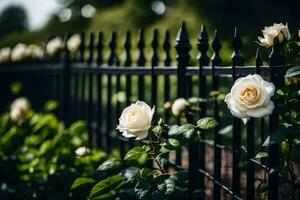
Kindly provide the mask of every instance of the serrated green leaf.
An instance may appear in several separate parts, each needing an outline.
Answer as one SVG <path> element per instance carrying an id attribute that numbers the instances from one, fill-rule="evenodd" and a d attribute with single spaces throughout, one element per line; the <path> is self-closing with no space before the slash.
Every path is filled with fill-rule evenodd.
<path id="1" fill-rule="evenodd" d="M 138 198 L 140 199 L 144 199 L 144 198 L 147 194 L 149 192 L 152 179 L 148 180 L 150 179 L 146 179 L 139 181 L 136 185 L 135 187 L 135 191 Z"/>
<path id="2" fill-rule="evenodd" d="M 119 167 L 123 165 L 122 164 L 121 160 L 114 158 L 107 160 L 100 165 L 97 169 L 99 171 L 107 171 L 119 168 Z"/>
<path id="3" fill-rule="evenodd" d="M 210 117 L 206 117 L 204 118 L 203 118 L 199 120 L 198 119 L 197 125 L 199 128 L 204 129 L 210 129 L 215 127 L 219 124 L 218 123 L 214 118 Z"/>
<path id="4" fill-rule="evenodd" d="M 71 187 L 72 191 L 73 190 L 82 186 L 91 184 L 95 182 L 96 181 L 92 178 L 80 177 L 81 178 L 77 178 L 73 183 Z"/>
<path id="5" fill-rule="evenodd" d="M 299 76 L 300 74 L 300 66 L 295 66 L 291 68 L 286 71 L 286 73 L 285 77 L 292 77 Z"/>
<path id="6" fill-rule="evenodd" d="M 185 132 L 190 130 L 194 130 L 195 128 L 196 127 L 192 124 L 183 124 L 185 125 L 180 125 L 182 126 L 178 127 L 177 134 L 181 134 Z"/>
<path id="7" fill-rule="evenodd" d="M 123 183 L 124 177 L 119 175 L 114 175 L 100 181 L 95 185 L 94 186 L 90 192 L 89 199 L 94 199 L 98 196 L 102 195 L 111 191 L 115 189 Z"/>
<path id="8" fill-rule="evenodd" d="M 147 168 L 142 168 L 140 171 L 140 175 L 141 177 L 145 177 L 149 175 L 152 171 L 151 169 Z"/>

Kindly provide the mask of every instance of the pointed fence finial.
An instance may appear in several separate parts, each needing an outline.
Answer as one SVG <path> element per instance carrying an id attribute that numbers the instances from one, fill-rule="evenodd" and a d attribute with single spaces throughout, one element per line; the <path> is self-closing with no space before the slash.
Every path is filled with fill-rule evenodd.
<path id="1" fill-rule="evenodd" d="M 103 64 L 103 53 L 104 43 L 103 45 L 104 40 L 104 36 L 103 32 L 99 32 L 97 47 L 96 46 L 97 50 L 97 65 L 99 65 Z"/>
<path id="2" fill-rule="evenodd" d="M 145 40 L 144 33 L 144 29 L 141 29 L 139 32 L 139 37 L 137 45 L 139 52 L 139 54 L 137 62 L 138 66 L 144 66 L 146 61 L 144 50 L 145 46 Z"/>
<path id="3" fill-rule="evenodd" d="M 124 45 L 125 50 L 126 54 L 125 62 L 124 65 L 126 66 L 130 66 L 132 61 L 131 56 L 131 32 L 128 30 L 126 33 L 126 37 Z"/>

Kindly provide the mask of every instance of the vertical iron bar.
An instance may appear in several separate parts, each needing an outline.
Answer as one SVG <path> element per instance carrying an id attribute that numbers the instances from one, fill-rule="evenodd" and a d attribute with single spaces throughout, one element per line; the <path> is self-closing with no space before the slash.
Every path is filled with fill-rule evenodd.
<path id="1" fill-rule="evenodd" d="M 270 172 L 269 170 L 268 191 L 268 199 L 273 200 L 277 200 L 278 198 L 278 190 L 279 192 L 278 183 L 278 165 L 279 145 L 277 144 L 271 144 L 269 147 L 269 164 Z M 276 67 L 276 66 L 285 64 L 285 59 L 284 55 L 283 48 L 281 45 L 277 45 L 272 48 L 272 51 L 269 57 L 270 75 L 270 79 L 273 83 L 277 89 L 282 87 L 284 84 L 284 79 L 282 75 L 277 75 L 274 71 Z M 277 104 L 279 103 L 278 100 L 274 100 L 275 105 L 275 109 L 273 111 L 272 115 L 270 115 L 269 122 L 269 134 L 271 135 L 276 129 L 279 123 L 279 112 Z"/>
<path id="2" fill-rule="evenodd" d="M 69 34 L 65 39 L 64 52 L 64 62 L 63 81 L 63 118 L 66 125 L 67 126 L 69 126 L 71 122 L 70 117 L 70 101 L 71 103 L 70 94 L 70 62 L 69 51 L 67 47 L 67 42 L 70 36 Z"/>
<path id="3" fill-rule="evenodd" d="M 216 29 L 214 39 L 212 43 L 212 47 L 214 51 L 214 53 L 211 59 L 212 61 L 212 90 L 216 92 L 219 88 L 219 79 L 220 78 L 215 75 L 215 66 L 220 66 L 222 62 L 219 52 L 221 49 L 221 44 L 218 31 Z M 221 153 L 220 145 L 222 145 L 222 138 L 220 134 L 219 133 L 220 125 L 218 125 L 218 126 L 214 128 L 214 176 L 215 180 L 220 182 L 221 180 Z M 220 122 L 219 111 L 219 105 L 217 101 L 217 99 L 214 95 L 213 110 L 213 115 L 215 119 L 219 122 Z M 219 186 L 214 183 L 213 196 L 215 200 L 221 199 L 220 198 L 220 190 Z"/>
<path id="4" fill-rule="evenodd" d="M 232 175 L 233 173 L 232 181 L 233 186 L 232 188 L 233 190 L 233 194 L 238 196 L 240 197 L 240 168 L 239 168 L 241 144 L 241 121 L 239 118 L 233 117 L 233 168 Z M 244 58 L 240 51 L 243 45 L 239 32 L 237 28 L 235 28 L 235 31 L 233 40 L 232 45 L 233 45 L 232 64 L 233 82 L 237 79 L 236 71 L 235 67 L 238 66 L 243 66 L 244 64 Z"/>
<path id="5" fill-rule="evenodd" d="M 158 40 L 159 34 L 157 29 L 154 29 L 152 42 L 151 44 L 152 50 L 151 67 L 151 100 L 152 106 L 155 106 L 157 101 L 157 77 L 154 73 L 155 68 L 158 64 L 158 59 L 159 61 L 158 54 Z"/>
<path id="6" fill-rule="evenodd" d="M 199 76 L 198 74 L 199 80 L 199 86 L 198 91 L 200 99 L 204 99 L 206 95 L 206 89 L 207 85 L 206 80 L 206 76 L 202 75 L 203 67 L 204 66 L 208 66 L 209 64 L 209 57 L 207 56 L 207 52 L 209 48 L 209 43 L 207 31 L 205 26 L 202 26 L 202 29 L 200 34 L 198 38 L 198 48 L 199 52 L 200 52 L 198 57 L 199 67 Z M 206 152 L 205 154 L 206 149 L 204 143 L 201 143 L 199 149 L 200 149 L 199 168 L 203 170 L 205 170 L 205 158 Z M 204 102 L 200 102 L 199 107 L 200 105 L 200 118 L 205 116 L 206 114 L 206 103 Z M 199 185 L 201 190 L 205 190 L 204 182 L 205 180 L 203 175 L 201 175 L 199 181 Z M 201 133 L 201 139 L 204 140 L 206 139 L 204 134 Z"/>
<path id="7" fill-rule="evenodd" d="M 137 62 L 138 66 L 141 67 L 145 66 L 145 62 L 146 62 L 144 50 L 145 46 L 145 42 L 144 29 L 141 29 L 139 33 L 139 38 L 137 46 L 139 51 L 139 54 Z M 140 100 L 144 100 L 144 94 L 145 88 L 144 81 L 144 77 L 143 75 L 139 75 L 138 78 L 138 99 Z"/>
<path id="8" fill-rule="evenodd" d="M 103 100 L 102 102 L 103 95 L 102 76 L 102 74 L 98 74 L 96 78 L 97 86 L 96 110 L 97 114 L 96 113 L 97 117 L 97 147 L 99 147 L 103 148 L 103 139 L 102 128 L 103 122 L 102 124 L 103 114 Z M 104 43 L 103 45 L 104 40 L 104 36 L 103 32 L 99 32 L 99 34 L 97 46 L 97 64 L 100 68 L 103 63 L 103 53 Z"/>
<path id="9" fill-rule="evenodd" d="M 171 46 L 170 41 L 170 32 L 168 29 L 165 34 L 165 39 L 163 44 L 163 48 L 165 52 L 165 56 L 164 65 L 166 66 L 170 66 L 171 64 L 171 59 L 170 50 Z M 164 102 L 166 102 L 170 101 L 170 77 L 168 74 L 164 76 Z M 170 111 L 168 110 L 166 110 L 164 115 L 165 117 L 165 122 L 168 123 L 170 116 Z"/>

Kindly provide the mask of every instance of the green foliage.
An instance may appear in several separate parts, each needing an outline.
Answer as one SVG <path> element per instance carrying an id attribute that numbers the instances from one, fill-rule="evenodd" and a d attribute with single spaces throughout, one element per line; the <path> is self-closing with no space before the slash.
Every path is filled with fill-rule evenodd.
<path id="1" fill-rule="evenodd" d="M 207 117 L 203 118 L 199 120 L 198 119 L 197 126 L 201 129 L 210 129 L 215 127 L 219 124 L 218 123 L 214 118 L 210 117 Z"/>
<path id="2" fill-rule="evenodd" d="M 77 179 L 72 186 L 72 183 L 77 177 L 82 176 L 95 169 L 106 156 L 104 152 L 98 150 L 92 149 L 90 154 L 85 157 L 77 157 L 74 152 L 79 147 L 87 145 L 87 140 L 88 136 L 85 123 L 81 121 L 74 122 L 69 127 L 65 127 L 63 123 L 51 112 L 58 106 L 57 102 L 51 100 L 45 104 L 43 113 L 39 113 L 29 110 L 22 123 L 18 123 L 11 121 L 8 112 L 3 113 L 0 117 L 0 178 L 2 186 L 0 190 L 0 199 L 32 199 L 34 195 L 38 199 L 46 199 L 50 198 L 67 199 L 71 194 L 71 185 L 73 189 L 84 188 L 93 182 L 92 178 Z"/>

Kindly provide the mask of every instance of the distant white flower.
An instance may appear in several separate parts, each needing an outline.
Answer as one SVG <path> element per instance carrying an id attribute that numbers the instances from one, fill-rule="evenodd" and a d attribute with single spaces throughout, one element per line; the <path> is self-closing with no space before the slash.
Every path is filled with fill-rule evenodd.
<path id="1" fill-rule="evenodd" d="M 21 43 L 18 44 L 12 49 L 11 54 L 11 60 L 17 62 L 15 61 L 20 61 L 26 58 L 27 58 L 28 54 L 27 47 L 25 44 Z"/>
<path id="2" fill-rule="evenodd" d="M 275 89 L 274 84 L 266 81 L 258 74 L 250 75 L 242 77 L 236 80 L 232 88 L 230 93 L 225 96 L 225 101 L 233 116 L 241 119 L 246 124 L 250 117 L 259 118 L 272 114 L 274 107 L 274 103 L 269 99 L 274 95 Z"/>
<path id="3" fill-rule="evenodd" d="M 62 39 L 59 37 L 57 37 L 53 39 L 48 42 L 46 46 L 46 51 L 49 56 L 53 56 L 54 55 L 58 52 L 63 49 L 64 44 Z"/>
<path id="4" fill-rule="evenodd" d="M 172 111 L 173 115 L 178 116 L 182 115 L 186 110 L 189 105 L 189 103 L 186 99 L 182 98 L 178 98 L 180 99 L 176 99 L 173 104 L 172 107 Z"/>
<path id="5" fill-rule="evenodd" d="M 79 157 L 81 157 L 85 156 L 90 153 L 90 149 L 86 147 L 82 146 L 84 147 L 80 147 L 75 150 L 75 154 Z"/>
<path id="6" fill-rule="evenodd" d="M 15 122 L 22 123 L 26 114 L 29 110 L 31 106 L 27 98 L 23 97 L 21 97 L 16 99 L 15 99 L 11 105 L 10 110 L 10 116 L 11 120 Z"/>
<path id="7" fill-rule="evenodd" d="M 154 106 L 151 110 L 151 107 L 144 102 L 142 101 L 137 101 L 136 103 L 132 104 L 124 109 L 119 120 L 119 124 L 117 128 L 121 133 L 122 131 L 122 135 L 127 138 L 136 137 L 136 140 L 141 140 L 147 137 L 148 133 L 149 128 L 150 129 L 153 116 L 155 110 Z"/>
<path id="8" fill-rule="evenodd" d="M 279 43 L 282 43 L 291 39 L 291 35 L 288 28 L 288 24 L 284 25 L 282 23 L 278 24 L 274 23 L 273 26 L 265 27 L 263 31 L 262 29 L 263 37 L 258 37 L 259 42 L 264 46 L 268 46 L 269 47 L 274 45 L 274 41 L 276 37 L 277 38 Z"/>
<path id="9" fill-rule="evenodd" d="M 6 48 L 2 48 L 0 51 L 0 63 L 6 62 L 9 61 L 11 50 L 11 48 L 9 47 L 4 47 Z"/>
<path id="10" fill-rule="evenodd" d="M 79 48 L 81 44 L 81 38 L 79 34 L 74 34 L 76 35 L 71 36 L 67 42 L 67 46 L 68 50 L 72 53 L 76 52 Z"/>
<path id="11" fill-rule="evenodd" d="M 43 57 L 43 52 L 42 48 L 36 45 L 32 44 L 30 45 L 28 45 L 27 48 L 27 57 L 29 57 L 35 59 L 39 59 Z"/>

